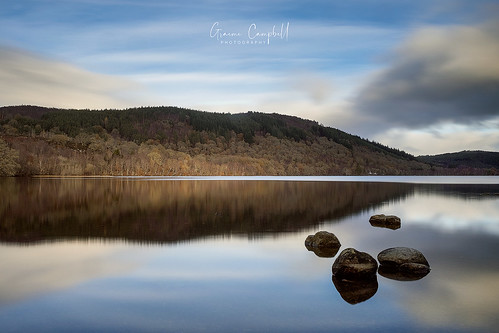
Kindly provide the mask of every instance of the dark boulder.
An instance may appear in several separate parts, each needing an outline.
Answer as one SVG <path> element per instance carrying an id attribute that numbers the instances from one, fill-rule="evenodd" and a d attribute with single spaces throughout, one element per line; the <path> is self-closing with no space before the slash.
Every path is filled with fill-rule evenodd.
<path id="1" fill-rule="evenodd" d="M 365 301 L 369 299 L 376 294 L 378 288 L 378 284 L 377 280 L 376 275 L 370 277 L 366 279 L 356 280 L 351 280 L 338 278 L 337 276 L 333 275 L 332 280 L 335 287 L 339 293 L 342 298 L 348 303 L 353 304 L 357 304 Z"/>
<path id="2" fill-rule="evenodd" d="M 387 249 L 379 253 L 377 257 L 380 264 L 379 274 L 390 279 L 409 281 L 407 280 L 417 280 L 427 275 L 430 271 L 430 266 L 427 260 L 421 252 L 413 248 L 401 247 L 396 247 Z"/>
<path id="3" fill-rule="evenodd" d="M 380 264 L 385 266 L 392 267 L 398 267 L 404 264 L 412 263 L 416 264 L 420 264 L 428 266 L 430 265 L 422 253 L 416 249 L 404 247 L 395 247 L 384 250 L 379 253 L 377 257 Z"/>
<path id="4" fill-rule="evenodd" d="M 388 228 L 394 230 L 399 229 L 401 226 L 401 221 L 399 217 L 392 215 L 388 215 L 381 214 L 377 215 L 373 215 L 369 220 L 370 224 L 375 227 L 379 227 Z"/>
<path id="5" fill-rule="evenodd" d="M 336 236 L 332 233 L 325 231 L 319 231 L 314 235 L 310 235 L 306 238 L 305 243 L 306 248 L 310 251 L 313 251 L 317 256 L 322 257 L 334 257 L 337 253 L 341 245 L 339 241 Z"/>
<path id="6" fill-rule="evenodd" d="M 339 278 L 343 278 L 356 280 L 368 278 L 376 275 L 378 264 L 374 258 L 367 253 L 358 251 L 352 248 L 347 248 L 341 252 L 333 264 L 332 269 L 332 273 Z"/>

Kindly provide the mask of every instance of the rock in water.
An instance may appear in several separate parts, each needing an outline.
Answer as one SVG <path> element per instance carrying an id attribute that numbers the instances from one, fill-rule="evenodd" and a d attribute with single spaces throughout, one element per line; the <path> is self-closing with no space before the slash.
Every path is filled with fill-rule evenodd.
<path id="1" fill-rule="evenodd" d="M 341 245 L 339 241 L 336 236 L 332 233 L 325 231 L 319 231 L 314 235 L 310 235 L 306 238 L 305 243 L 306 248 L 310 251 L 313 251 L 317 256 L 322 257 L 334 257 L 337 253 Z"/>
<path id="2" fill-rule="evenodd" d="M 366 279 L 356 280 L 349 280 L 337 278 L 334 274 L 332 278 L 333 283 L 340 295 L 344 300 L 350 304 L 357 304 L 365 301 L 375 295 L 378 289 L 378 284 L 377 279 L 375 275 L 370 277 Z"/>
<path id="3" fill-rule="evenodd" d="M 376 275 L 378 264 L 374 258 L 367 253 L 358 251 L 352 248 L 348 248 L 343 250 L 333 264 L 332 269 L 332 273 L 339 278 L 344 278 L 356 280 L 368 278 Z"/>
<path id="4" fill-rule="evenodd" d="M 306 238 L 305 245 L 308 247 L 329 248 L 340 247 L 341 245 L 339 241 L 336 236 L 332 233 L 325 231 L 319 231 L 314 235 L 310 235 Z"/>
<path id="5" fill-rule="evenodd" d="M 412 248 L 402 247 L 394 247 L 382 251 L 378 254 L 377 258 L 381 265 L 389 267 L 399 267 L 404 264 L 410 264 L 408 263 L 416 264 L 420 264 L 425 265 L 429 267 L 429 263 L 421 252 L 417 250 Z"/>
<path id="6" fill-rule="evenodd" d="M 425 276 L 430 272 L 430 267 L 428 262 L 422 253 L 415 249 L 404 247 L 396 247 L 387 249 L 379 253 L 377 258 L 380 263 L 379 273 L 383 276 L 392 279 L 406 281 L 420 279 Z"/>
<path id="7" fill-rule="evenodd" d="M 399 217 L 392 215 L 388 215 L 381 214 L 377 215 L 373 215 L 369 220 L 370 224 L 375 227 L 379 227 L 388 228 L 394 230 L 399 229 L 401 226 L 401 221 Z"/>

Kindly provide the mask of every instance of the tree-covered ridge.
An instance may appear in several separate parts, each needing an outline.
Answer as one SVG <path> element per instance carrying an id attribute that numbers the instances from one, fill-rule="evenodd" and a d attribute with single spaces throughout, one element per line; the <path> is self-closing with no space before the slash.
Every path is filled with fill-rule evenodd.
<path id="1" fill-rule="evenodd" d="M 175 107 L 149 107 L 131 108 L 123 110 L 98 110 L 50 109 L 28 106 L 0 108 L 0 119 L 9 119 L 8 115 L 19 115 L 15 118 L 14 127 L 21 133 L 25 132 L 30 128 L 40 125 L 39 130 L 49 131 L 55 129 L 71 137 L 76 137 L 80 132 L 94 133 L 102 128 L 109 133 L 116 131 L 122 138 L 139 144 L 150 139 L 158 140 L 162 143 L 179 141 L 179 136 L 185 135 L 185 128 L 174 128 L 179 122 L 192 127 L 194 131 L 211 133 L 216 137 L 221 136 L 228 138 L 231 132 L 243 135 L 244 141 L 250 144 L 254 143 L 256 135 L 264 136 L 268 134 L 279 139 L 290 139 L 297 142 L 311 140 L 317 137 L 324 137 L 350 149 L 355 145 L 364 146 L 370 149 L 413 160 L 413 156 L 402 151 L 395 149 L 348 134 L 340 130 L 320 125 L 316 122 L 285 115 L 250 112 L 237 114 L 205 112 Z M 195 134 L 189 138 L 192 143 L 202 142 L 202 136 Z M 41 117 L 40 121 L 34 118 Z"/>
<path id="2" fill-rule="evenodd" d="M 286 115 L 251 112 L 236 114 L 204 112 L 175 107 L 144 107 L 119 110 L 91 110 L 53 109 L 33 106 L 0 107 L 0 146 L 5 157 L 0 160 L 0 169 L 5 170 L 4 175 L 242 175 L 393 175 L 448 174 L 448 170 L 419 161 L 407 153 L 348 134 L 340 130 L 323 126 L 316 122 Z M 469 168 L 458 172 L 468 174 L 497 174 L 496 168 L 476 170 Z"/>

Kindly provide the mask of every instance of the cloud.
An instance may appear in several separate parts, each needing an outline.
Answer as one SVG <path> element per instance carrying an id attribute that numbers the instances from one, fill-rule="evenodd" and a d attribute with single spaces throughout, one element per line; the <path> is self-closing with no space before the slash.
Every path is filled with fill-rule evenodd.
<path id="1" fill-rule="evenodd" d="M 378 131 L 390 127 L 419 128 L 448 122 L 464 124 L 476 123 L 496 118 L 499 113 L 499 63 L 496 58 L 499 53 L 499 24 L 486 24 L 479 26 L 428 27 L 419 29 L 395 52 L 391 59 L 391 65 L 377 74 L 361 90 L 356 101 L 356 110 L 378 121 Z"/>
<path id="2" fill-rule="evenodd" d="M 303 92 L 316 104 L 321 104 L 327 100 L 332 95 L 334 86 L 331 81 L 324 78 L 320 76 L 312 74 L 302 74 L 297 77 L 296 81 L 292 84 L 292 88 L 296 89 L 298 93 L 299 92 Z"/>
<path id="3" fill-rule="evenodd" d="M 471 126 L 451 124 L 446 125 L 435 128 L 431 127 L 424 129 L 408 129 L 394 128 L 378 134 L 373 137 L 373 139 L 392 147 L 396 147 L 415 155 L 438 154 L 466 150 L 476 150 L 499 151 L 499 135 L 497 135 L 497 128 L 499 128 L 499 117 L 497 119 L 483 123 L 479 126 Z"/>
<path id="4" fill-rule="evenodd" d="M 133 82 L 116 76 L 104 75 L 86 71 L 75 66 L 64 63 L 46 59 L 20 50 L 4 47 L 0 47 L 0 99 L 4 105 L 34 104 L 53 107 L 74 108 L 107 108 L 128 106 L 130 96 L 134 94 L 140 94 L 140 86 Z"/>

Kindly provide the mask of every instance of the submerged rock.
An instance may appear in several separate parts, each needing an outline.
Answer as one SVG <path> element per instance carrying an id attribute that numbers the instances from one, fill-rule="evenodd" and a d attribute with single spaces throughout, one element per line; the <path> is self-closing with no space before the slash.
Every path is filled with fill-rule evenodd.
<path id="1" fill-rule="evenodd" d="M 376 275 L 370 277 L 366 279 L 356 280 L 351 280 L 338 278 L 337 276 L 333 275 L 332 280 L 335 287 L 341 296 L 347 303 L 352 304 L 357 304 L 365 301 L 369 299 L 376 294 L 378 288 L 378 284 L 377 280 Z"/>
<path id="2" fill-rule="evenodd" d="M 306 248 L 310 251 L 313 251 L 317 256 L 322 257 L 334 257 L 337 253 L 341 245 L 339 241 L 336 236 L 332 233 L 325 231 L 319 231 L 314 235 L 310 235 L 306 238 L 305 243 Z"/>
<path id="3" fill-rule="evenodd" d="M 332 269 L 332 273 L 339 278 L 345 278 L 357 280 L 368 278 L 376 275 L 378 264 L 374 258 L 367 253 L 358 251 L 352 248 L 348 248 L 343 250 L 333 264 Z"/>
<path id="4" fill-rule="evenodd" d="M 381 214 L 377 215 L 373 215 L 369 220 L 370 224 L 375 227 L 379 227 L 388 228 L 394 230 L 399 229 L 401 226 L 401 221 L 399 217 L 392 215 L 388 215 Z"/>

